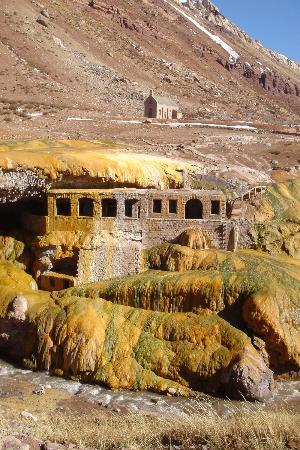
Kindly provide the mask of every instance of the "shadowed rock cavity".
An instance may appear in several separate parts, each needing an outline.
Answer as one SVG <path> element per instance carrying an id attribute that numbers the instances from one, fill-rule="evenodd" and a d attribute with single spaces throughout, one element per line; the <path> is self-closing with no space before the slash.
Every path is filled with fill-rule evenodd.
<path id="1" fill-rule="evenodd" d="M 26 321 L 26 313 L 28 309 L 28 301 L 24 296 L 18 295 L 9 303 L 6 316 L 0 319 L 0 352 L 18 361 L 22 360 L 24 358 L 29 358 L 32 353 L 37 342 L 37 331 L 35 325 Z"/>

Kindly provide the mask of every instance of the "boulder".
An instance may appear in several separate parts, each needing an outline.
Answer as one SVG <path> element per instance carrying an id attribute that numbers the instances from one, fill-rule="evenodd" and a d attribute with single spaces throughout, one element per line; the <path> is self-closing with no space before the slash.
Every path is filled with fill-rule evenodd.
<path id="1" fill-rule="evenodd" d="M 204 249 L 208 249 L 208 244 L 209 240 L 205 234 L 201 229 L 197 228 L 198 229 L 188 229 L 183 232 L 175 239 L 175 243 L 184 246 L 194 249 L 202 250 Z"/>
<path id="2" fill-rule="evenodd" d="M 245 348 L 243 352 L 238 357 L 226 370 L 222 380 L 227 385 L 225 390 L 228 396 L 239 399 L 246 398 L 249 400 L 265 400 L 271 392 L 274 386 L 273 373 L 270 369 L 268 369 L 262 357 L 258 358 L 257 356 L 257 352 L 253 352 L 253 348 L 250 346 Z"/>
<path id="3" fill-rule="evenodd" d="M 36 20 L 37 23 L 45 27 L 48 27 L 48 25 L 46 21 L 43 16 L 42 17 L 41 15 L 37 17 Z"/>
<path id="4" fill-rule="evenodd" d="M 41 15 L 49 19 L 51 19 L 51 17 L 48 11 L 49 10 L 43 9 L 41 11 Z"/>

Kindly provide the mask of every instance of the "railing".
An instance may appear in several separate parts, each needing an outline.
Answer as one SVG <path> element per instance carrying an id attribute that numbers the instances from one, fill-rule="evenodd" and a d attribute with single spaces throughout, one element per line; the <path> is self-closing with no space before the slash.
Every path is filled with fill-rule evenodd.
<path id="1" fill-rule="evenodd" d="M 242 194 L 243 195 L 235 200 L 240 199 L 244 201 L 249 200 L 258 196 L 262 196 L 262 194 L 266 192 L 267 186 L 263 185 L 258 185 L 260 186 L 256 186 L 247 191 L 246 193 Z"/>
<path id="2" fill-rule="evenodd" d="M 230 217 L 234 214 L 234 210 L 236 210 L 235 213 L 237 216 L 241 214 L 243 209 L 243 206 L 241 205 L 237 208 L 235 208 L 235 203 L 242 202 L 246 202 L 258 197 L 260 197 L 266 192 L 267 186 L 265 185 L 258 185 L 250 189 L 238 197 L 229 202 L 228 203 L 230 208 L 228 217 Z"/>

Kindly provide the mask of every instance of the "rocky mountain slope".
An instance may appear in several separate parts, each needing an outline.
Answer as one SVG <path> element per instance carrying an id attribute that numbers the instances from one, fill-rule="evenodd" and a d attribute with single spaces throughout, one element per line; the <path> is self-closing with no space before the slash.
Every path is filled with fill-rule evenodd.
<path id="1" fill-rule="evenodd" d="M 150 89 L 176 99 L 187 117 L 270 121 L 282 123 L 297 123 L 300 109 L 300 66 L 286 58 L 262 47 L 260 43 L 251 39 L 219 13 L 209 1 L 188 2 L 185 6 L 172 0 L 144 0 L 140 2 L 129 0 L 102 1 L 96 0 L 91 8 L 86 0 L 2 0 L 0 7 L 0 56 L 1 60 L 0 83 L 0 120 L 4 127 L 16 125 L 20 128 L 32 119 L 43 115 L 48 120 L 42 125 L 46 128 L 52 122 L 61 120 L 60 111 L 72 118 L 72 112 L 93 111 L 109 117 L 120 114 L 127 116 L 141 116 L 143 111 L 143 99 Z"/>

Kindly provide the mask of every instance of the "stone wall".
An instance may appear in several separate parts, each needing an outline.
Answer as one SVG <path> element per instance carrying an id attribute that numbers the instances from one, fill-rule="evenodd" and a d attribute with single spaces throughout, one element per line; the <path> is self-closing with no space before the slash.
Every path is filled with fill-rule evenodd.
<path id="1" fill-rule="evenodd" d="M 137 231 L 120 231 L 113 233 L 103 232 L 93 236 L 92 243 L 90 248 L 82 248 L 79 253 L 78 272 L 77 280 L 79 284 L 88 282 L 92 282 L 132 274 L 136 274 L 141 271 L 142 261 L 142 233 Z"/>
<path id="2" fill-rule="evenodd" d="M 224 195 L 221 191 L 195 190 L 187 189 L 163 191 L 159 190 L 125 189 L 101 190 L 75 190 L 51 190 L 48 195 L 48 216 L 44 218 L 41 234 L 57 233 L 62 237 L 66 232 L 81 233 L 85 236 L 79 251 L 77 274 L 77 280 L 78 284 L 139 273 L 142 265 L 142 250 L 168 242 L 172 242 L 184 231 L 188 229 L 199 228 L 206 234 L 212 247 L 228 250 L 235 248 L 232 222 L 226 220 L 226 200 Z M 39 221 L 35 221 L 32 231 L 36 233 Z M 217 206 L 217 211 L 213 207 L 214 201 Z M 32 221 L 28 220 L 29 229 Z"/>
<path id="3" fill-rule="evenodd" d="M 201 228 L 208 237 L 213 247 L 227 250 L 233 250 L 234 246 L 230 232 L 232 235 L 232 226 L 231 222 L 218 221 L 213 222 L 194 220 L 171 220 L 147 219 L 141 223 L 141 227 L 131 225 L 126 222 L 118 220 L 113 231 L 99 230 L 99 232 L 90 236 L 89 243 L 79 251 L 78 275 L 77 278 L 79 284 L 133 274 L 140 273 L 142 266 L 142 250 L 165 243 L 171 242 L 181 234 L 184 230 L 191 228 Z"/>
<path id="4" fill-rule="evenodd" d="M 185 230 L 193 228 L 199 228 L 204 231 L 214 246 L 221 249 L 227 250 L 229 235 L 229 230 L 231 227 L 231 222 L 227 221 L 185 220 L 161 220 L 158 219 L 154 220 L 148 220 L 145 224 L 145 231 L 143 234 L 143 248 L 149 248 L 164 243 L 173 241 L 176 238 Z"/>
<path id="5" fill-rule="evenodd" d="M 202 206 L 202 220 L 224 220 L 226 216 L 226 200 L 224 194 L 219 191 L 193 190 L 187 189 L 162 191 L 158 190 L 116 189 L 112 190 L 60 190 L 50 191 L 48 195 L 48 221 L 47 232 L 56 231 L 67 231 L 71 230 L 94 231 L 95 228 L 102 229 L 107 229 L 115 223 L 116 219 L 123 220 L 130 220 L 134 219 L 138 222 L 146 219 L 185 220 L 185 205 L 192 200 L 197 200 Z M 78 202 L 82 199 L 89 199 L 93 201 L 93 212 L 90 217 L 80 216 Z M 103 201 L 108 199 L 116 201 L 116 212 L 110 217 L 105 216 L 103 208 Z M 70 215 L 60 215 L 57 211 L 57 202 L 63 199 L 70 202 Z M 134 200 L 138 203 L 131 217 L 126 216 L 126 202 Z M 216 201 L 220 203 L 220 211 L 216 214 L 212 213 L 212 201 Z M 154 201 L 161 201 L 161 207 L 159 212 L 154 210 Z M 170 201 L 176 201 L 176 212 L 170 212 Z"/>

